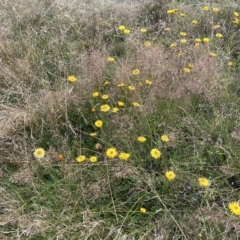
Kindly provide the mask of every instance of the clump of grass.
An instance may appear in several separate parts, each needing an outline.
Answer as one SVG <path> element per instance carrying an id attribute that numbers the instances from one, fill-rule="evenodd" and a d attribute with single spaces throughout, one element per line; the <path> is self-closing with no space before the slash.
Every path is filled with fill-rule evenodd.
<path id="1" fill-rule="evenodd" d="M 183 4 L 163 1 L 148 1 L 143 5 L 133 1 L 129 4 L 108 2 L 97 7 L 95 2 L 83 2 L 79 7 L 73 3 L 43 1 L 37 8 L 34 1 L 28 4 L 15 2 L 15 11 L 7 2 L 0 11 L 0 16 L 4 23 L 1 27 L 4 33 L 0 45 L 1 109 L 0 133 L 1 195 L 1 229 L 0 236 L 4 239 L 27 238 L 116 239 L 164 239 L 227 238 L 234 238 L 239 235 L 238 219 L 239 215 L 239 190 L 238 162 L 240 137 L 238 72 L 239 61 L 236 29 L 239 10 L 234 6 L 209 5 L 208 11 L 204 10 L 204 5 Z"/>

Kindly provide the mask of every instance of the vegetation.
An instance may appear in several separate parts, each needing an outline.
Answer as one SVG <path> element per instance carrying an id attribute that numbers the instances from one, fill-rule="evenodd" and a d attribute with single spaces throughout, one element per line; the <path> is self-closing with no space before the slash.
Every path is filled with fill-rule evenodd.
<path id="1" fill-rule="evenodd" d="M 240 86 L 239 82 L 240 56 L 239 17 L 240 9 L 236 1 L 216 1 L 212 2 L 152 0 L 136 1 L 87 1 L 14 0 L 0 2 L 1 35 L 0 40 L 0 179 L 0 239 L 7 239 L 203 239 L 240 239 L 240 201 L 239 197 L 240 179 L 239 169 L 240 143 Z"/>

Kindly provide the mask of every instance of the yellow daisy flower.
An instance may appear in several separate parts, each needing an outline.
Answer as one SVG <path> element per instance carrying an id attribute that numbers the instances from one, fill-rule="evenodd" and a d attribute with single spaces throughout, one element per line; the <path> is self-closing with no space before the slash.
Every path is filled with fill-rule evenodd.
<path id="1" fill-rule="evenodd" d="M 139 30 L 143 33 L 147 32 L 147 29 L 146 28 L 142 28 Z"/>
<path id="2" fill-rule="evenodd" d="M 124 25 L 120 25 L 118 29 L 122 31 L 124 31 L 126 27 Z"/>
<path id="3" fill-rule="evenodd" d="M 92 95 L 92 97 L 97 97 L 101 94 L 98 92 L 93 92 Z"/>
<path id="4" fill-rule="evenodd" d="M 133 75 L 139 75 L 140 74 L 140 70 L 138 69 L 134 69 L 132 72 Z"/>
<path id="5" fill-rule="evenodd" d="M 240 216 L 240 204 L 237 202 L 232 202 L 228 204 L 228 207 L 233 214 L 239 216 Z"/>
<path id="6" fill-rule="evenodd" d="M 71 82 L 76 82 L 76 80 L 77 80 L 75 76 L 71 75 L 72 76 L 68 76 L 68 81 Z"/>
<path id="7" fill-rule="evenodd" d="M 124 105 L 125 104 L 121 101 L 118 101 L 118 105 L 119 107 L 123 107 Z"/>
<path id="8" fill-rule="evenodd" d="M 161 153 L 158 149 L 154 148 L 150 151 L 151 156 L 155 159 L 159 159 L 161 157 Z"/>
<path id="9" fill-rule="evenodd" d="M 104 94 L 104 96 L 103 94 L 101 98 L 105 100 L 109 98 L 110 97 L 106 94 Z"/>
<path id="10" fill-rule="evenodd" d="M 103 121 L 101 120 L 96 120 L 95 122 L 95 126 L 98 128 L 102 128 L 103 124 Z"/>
<path id="11" fill-rule="evenodd" d="M 77 157 L 76 160 L 78 162 L 82 162 L 86 160 L 86 156 L 85 155 L 81 155 Z"/>
<path id="12" fill-rule="evenodd" d="M 166 135 L 162 135 L 161 138 L 162 141 L 165 142 L 169 142 L 169 137 Z"/>
<path id="13" fill-rule="evenodd" d="M 109 111 L 111 107 L 109 105 L 105 104 L 101 106 L 100 109 L 101 112 L 108 112 Z"/>
<path id="14" fill-rule="evenodd" d="M 38 148 L 34 151 L 33 155 L 37 158 L 39 158 L 39 159 L 44 157 L 46 153 L 44 149 L 42 148 Z"/>
<path id="15" fill-rule="evenodd" d="M 145 214 L 147 212 L 146 208 L 142 207 L 141 206 L 140 211 L 141 213 Z"/>
<path id="16" fill-rule="evenodd" d="M 118 154 L 117 150 L 115 149 L 117 148 L 112 147 L 110 148 L 108 148 L 106 152 L 106 156 L 111 159 L 116 157 Z"/>
<path id="17" fill-rule="evenodd" d="M 146 140 L 146 138 L 142 136 L 139 136 L 137 139 L 140 143 L 144 143 Z"/>
<path id="18" fill-rule="evenodd" d="M 198 184 L 203 187 L 207 187 L 210 186 L 210 182 L 207 178 L 201 177 L 203 178 L 198 178 Z"/>
<path id="19" fill-rule="evenodd" d="M 165 173 L 165 177 L 170 181 L 174 180 L 176 177 L 176 175 L 174 171 L 168 171 Z"/>
<path id="20" fill-rule="evenodd" d="M 124 160 L 128 160 L 130 158 L 130 154 L 123 152 L 122 151 L 119 155 L 119 159 Z"/>
<path id="21" fill-rule="evenodd" d="M 112 57 L 108 57 L 107 60 L 109 62 L 114 62 L 115 60 L 116 59 Z"/>
<path id="22" fill-rule="evenodd" d="M 149 41 L 145 41 L 144 44 L 145 47 L 150 47 L 151 46 L 151 42 Z"/>
<path id="23" fill-rule="evenodd" d="M 97 162 L 97 158 L 98 160 L 97 156 L 90 156 L 90 159 L 89 157 L 90 162 L 95 163 L 93 162 Z"/>

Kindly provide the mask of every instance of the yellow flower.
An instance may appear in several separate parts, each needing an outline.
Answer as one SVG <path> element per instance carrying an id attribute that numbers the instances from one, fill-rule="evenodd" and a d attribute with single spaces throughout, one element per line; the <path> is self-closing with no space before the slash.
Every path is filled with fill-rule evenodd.
<path id="1" fill-rule="evenodd" d="M 121 101 L 118 101 L 118 105 L 119 107 L 123 107 L 124 105 L 125 104 Z"/>
<path id="2" fill-rule="evenodd" d="M 130 34 L 130 30 L 128 29 L 124 29 L 124 34 Z"/>
<path id="3" fill-rule="evenodd" d="M 166 178 L 170 181 L 175 179 L 176 177 L 176 173 L 175 175 L 174 171 L 167 171 L 165 174 Z"/>
<path id="4" fill-rule="evenodd" d="M 77 157 L 76 160 L 78 162 L 82 162 L 86 160 L 86 156 L 85 155 L 81 155 Z"/>
<path id="5" fill-rule="evenodd" d="M 139 30 L 143 33 L 147 32 L 147 29 L 146 28 L 142 28 Z"/>
<path id="6" fill-rule="evenodd" d="M 210 181 L 206 178 L 198 178 L 198 184 L 203 187 L 208 187 L 210 185 Z"/>
<path id="7" fill-rule="evenodd" d="M 96 137 L 97 136 L 97 132 L 93 132 L 93 133 L 88 134 L 93 137 Z"/>
<path id="8" fill-rule="evenodd" d="M 140 107 L 140 104 L 136 102 L 134 102 L 131 104 L 135 107 Z"/>
<path id="9" fill-rule="evenodd" d="M 197 43 L 199 43 L 203 41 L 199 38 L 196 38 L 195 41 Z"/>
<path id="10" fill-rule="evenodd" d="M 187 16 L 183 13 L 180 13 L 181 18 L 182 17 L 183 17 Z"/>
<path id="11" fill-rule="evenodd" d="M 145 41 L 144 44 L 145 47 L 150 47 L 151 46 L 151 42 L 149 41 Z"/>
<path id="12" fill-rule="evenodd" d="M 124 160 L 128 160 L 130 158 L 130 154 L 122 152 L 119 154 L 119 159 Z"/>
<path id="13" fill-rule="evenodd" d="M 110 110 L 110 106 L 106 104 L 105 104 L 101 106 L 100 109 L 101 112 L 108 112 Z"/>
<path id="14" fill-rule="evenodd" d="M 128 89 L 132 91 L 136 90 L 135 89 L 135 87 L 130 85 L 129 87 L 128 85 Z"/>
<path id="15" fill-rule="evenodd" d="M 216 36 L 218 38 L 222 38 L 224 36 L 220 33 L 217 33 Z"/>
<path id="16" fill-rule="evenodd" d="M 123 83 L 121 83 L 116 86 L 120 87 L 124 87 L 126 85 Z"/>
<path id="17" fill-rule="evenodd" d="M 235 215 L 240 216 L 240 204 L 237 202 L 232 202 L 228 204 L 228 208 L 230 209 L 231 213 Z"/>
<path id="18" fill-rule="evenodd" d="M 184 72 L 189 73 L 190 73 L 191 69 L 186 67 L 184 68 Z"/>
<path id="19" fill-rule="evenodd" d="M 125 30 L 125 26 L 124 25 L 120 25 L 118 29 L 122 31 Z"/>
<path id="20" fill-rule="evenodd" d="M 177 9 L 169 9 L 168 11 L 167 9 L 167 14 L 174 14 L 179 10 Z"/>
<path id="21" fill-rule="evenodd" d="M 153 84 L 151 80 L 145 80 L 145 83 L 148 85 L 152 85 Z"/>
<path id="22" fill-rule="evenodd" d="M 119 108 L 115 107 L 113 107 L 112 110 L 113 113 L 117 113 L 119 110 Z"/>
<path id="23" fill-rule="evenodd" d="M 234 12 L 234 16 L 237 17 L 239 17 L 239 13 L 238 12 Z"/>
<path id="24" fill-rule="evenodd" d="M 140 70 L 138 69 L 134 69 L 132 72 L 133 75 L 137 75 L 140 74 Z"/>
<path id="25" fill-rule="evenodd" d="M 157 159 L 161 157 L 161 153 L 158 149 L 154 148 L 150 151 L 151 156 L 155 159 Z"/>
<path id="26" fill-rule="evenodd" d="M 169 142 L 169 137 L 166 135 L 162 135 L 161 138 L 162 141 L 165 142 Z"/>
<path id="27" fill-rule="evenodd" d="M 229 63 L 228 61 L 228 66 L 232 66 L 233 64 L 234 63 L 230 61 Z"/>
<path id="28" fill-rule="evenodd" d="M 37 158 L 39 158 L 39 159 L 44 157 L 46 153 L 44 149 L 42 148 L 38 148 L 34 151 L 33 155 Z"/>
<path id="29" fill-rule="evenodd" d="M 195 47 L 199 47 L 200 45 L 200 43 L 195 43 L 194 45 Z"/>
<path id="30" fill-rule="evenodd" d="M 208 6 L 204 6 L 203 10 L 205 11 L 209 11 L 209 7 Z"/>
<path id="31" fill-rule="evenodd" d="M 109 62 L 114 62 L 115 60 L 116 59 L 112 57 L 108 57 L 107 60 Z"/>
<path id="32" fill-rule="evenodd" d="M 168 31 L 172 30 L 170 29 L 172 28 L 167 27 L 163 30 Z"/>
<path id="33" fill-rule="evenodd" d="M 214 11 L 212 12 L 216 12 L 215 13 L 219 11 L 219 9 L 215 7 L 216 8 L 211 9 Z"/>
<path id="34" fill-rule="evenodd" d="M 98 160 L 97 156 L 90 156 L 89 160 L 91 161 L 89 162 L 97 162 L 97 158 Z"/>
<path id="35" fill-rule="evenodd" d="M 105 81 L 103 85 L 105 86 L 110 84 L 110 82 L 109 81 Z"/>
<path id="36" fill-rule="evenodd" d="M 76 80 L 77 80 L 75 76 L 71 75 L 72 76 L 68 76 L 68 81 L 71 82 L 76 82 Z"/>
<path id="37" fill-rule="evenodd" d="M 100 93 L 98 92 L 93 92 L 92 95 L 92 97 L 98 97 Z"/>
<path id="38" fill-rule="evenodd" d="M 182 39 L 179 41 L 183 44 L 185 44 L 187 41 L 187 39 Z"/>
<path id="39" fill-rule="evenodd" d="M 109 98 L 110 97 L 106 94 L 104 94 L 104 96 L 103 94 L 101 98 L 105 100 Z"/>
<path id="40" fill-rule="evenodd" d="M 170 44 L 171 49 L 172 48 L 175 48 L 177 45 L 177 43 L 174 43 Z"/>
<path id="41" fill-rule="evenodd" d="M 183 36 L 187 36 L 187 33 L 185 32 L 180 32 L 180 35 Z"/>
<path id="42" fill-rule="evenodd" d="M 141 207 L 140 210 L 141 213 L 145 214 L 147 210 L 145 209 L 147 208 Z"/>
<path id="43" fill-rule="evenodd" d="M 115 149 L 117 148 L 112 147 L 110 148 L 108 148 L 106 152 L 106 156 L 109 158 L 115 158 L 118 154 L 117 150 Z"/>
<path id="44" fill-rule="evenodd" d="M 103 124 L 103 121 L 101 120 L 96 120 L 95 122 L 95 126 L 98 128 L 102 128 Z"/>
<path id="45" fill-rule="evenodd" d="M 216 25 L 212 28 L 217 29 L 221 27 L 222 26 L 218 25 Z"/>
<path id="46" fill-rule="evenodd" d="M 206 43 L 208 43 L 210 41 L 209 38 L 203 38 L 203 42 Z"/>
<path id="47" fill-rule="evenodd" d="M 142 136 L 140 136 L 136 139 L 141 143 L 142 143 L 146 141 L 146 138 Z"/>
<path id="48" fill-rule="evenodd" d="M 239 24 L 239 19 L 235 17 L 233 21 L 234 24 Z"/>
<path id="49" fill-rule="evenodd" d="M 198 21 L 196 20 L 192 20 L 191 23 L 194 24 L 198 24 Z"/>
<path id="50" fill-rule="evenodd" d="M 215 53 L 211 52 L 207 53 L 210 55 L 208 56 L 215 57 L 218 55 Z"/>
<path id="51" fill-rule="evenodd" d="M 188 67 L 192 69 L 194 66 L 193 64 L 188 64 Z"/>

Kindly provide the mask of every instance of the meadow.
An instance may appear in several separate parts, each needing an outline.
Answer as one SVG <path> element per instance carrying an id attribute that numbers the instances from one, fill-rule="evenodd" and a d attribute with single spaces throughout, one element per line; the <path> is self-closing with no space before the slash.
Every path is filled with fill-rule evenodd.
<path id="1" fill-rule="evenodd" d="M 75 1 L 55 0 L 2 0 L 0 4 L 0 158 L 0 240 L 23 239 L 39 240 L 44 239 L 135 240 L 218 239 L 231 240 L 240 239 L 240 73 L 240 7 L 237 1 L 143 0 L 139 1 L 109 0 L 104 1 L 90 0 Z"/>

